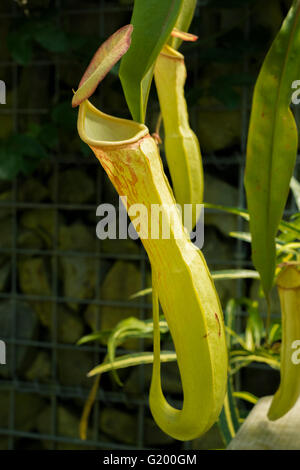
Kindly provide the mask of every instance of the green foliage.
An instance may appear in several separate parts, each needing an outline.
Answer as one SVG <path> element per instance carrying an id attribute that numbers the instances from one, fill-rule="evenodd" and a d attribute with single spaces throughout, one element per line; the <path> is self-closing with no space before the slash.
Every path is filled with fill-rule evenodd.
<path id="1" fill-rule="evenodd" d="M 21 174 L 29 174 L 37 168 L 41 160 L 48 157 L 50 150 L 56 150 L 59 143 L 59 129 L 63 129 L 66 132 L 72 133 L 76 124 L 76 113 L 70 106 L 69 102 L 61 102 L 53 108 L 50 114 L 50 121 L 40 124 L 30 124 L 26 133 L 12 135 L 0 142 L 0 179 L 5 180 L 10 180 Z M 83 153 L 89 153 L 85 146 L 82 146 Z"/>
<path id="2" fill-rule="evenodd" d="M 110 363 L 110 368 L 106 369 L 98 368 L 92 370 L 90 375 L 95 375 L 95 370 L 101 373 L 107 370 L 112 370 L 113 375 L 118 385 L 122 386 L 122 383 L 116 371 L 117 368 L 127 367 L 143 363 L 149 359 L 149 356 L 143 354 L 134 356 L 135 361 L 133 362 L 126 357 L 116 359 L 116 349 L 128 339 L 140 338 L 152 338 L 153 334 L 153 320 L 147 320 L 143 321 L 134 317 L 130 317 L 118 323 L 113 330 L 104 330 L 93 333 L 82 338 L 78 341 L 78 345 L 93 341 L 104 341 L 107 345 L 107 357 L 103 363 Z M 160 328 L 161 334 L 168 333 L 169 329 L 165 320 L 161 317 L 160 324 Z"/>
<path id="3" fill-rule="evenodd" d="M 258 399 L 259 398 L 249 392 L 241 391 L 236 391 L 232 393 L 235 398 L 241 399 L 245 401 L 254 405 L 257 403 Z"/>
<path id="4" fill-rule="evenodd" d="M 231 299 L 228 303 L 225 310 L 225 320 L 227 340 L 227 344 L 230 351 L 230 375 L 234 375 L 240 369 L 247 366 L 253 362 L 259 362 L 267 364 L 273 368 L 278 369 L 280 364 L 277 344 L 281 337 L 281 327 L 279 323 L 273 323 L 269 333 L 265 330 L 261 315 L 258 309 L 258 303 L 245 298 L 239 299 Z M 104 362 L 92 370 L 89 375 L 92 376 L 101 373 L 119 368 L 128 367 L 146 363 L 151 363 L 153 360 L 153 353 L 141 353 L 130 355 L 116 357 L 116 349 L 128 339 L 133 338 L 153 338 L 153 320 L 147 320 L 143 321 L 133 317 L 120 321 L 113 330 L 96 332 L 79 339 L 78 345 L 93 341 L 105 341 L 108 349 L 108 355 Z M 237 333 L 235 330 L 235 322 L 238 310 L 242 307 L 245 308 L 247 313 L 246 327 L 244 333 Z M 162 316 L 160 319 L 160 333 L 166 335 L 169 331 L 167 323 Z M 176 360 L 176 352 L 169 356 L 170 351 L 166 351 L 168 360 Z M 120 380 L 115 376 L 120 386 Z"/>
<path id="5" fill-rule="evenodd" d="M 111 363 L 106 360 L 101 364 L 97 366 L 89 372 L 88 377 L 92 377 L 103 373 L 113 371 L 113 370 L 131 367 L 147 364 L 153 364 L 154 358 L 154 354 L 151 352 L 142 352 L 140 353 L 135 353 L 119 356 Z M 161 363 L 168 362 L 175 362 L 177 359 L 176 353 L 172 351 L 161 351 L 160 355 L 160 359 Z"/>
<path id="6" fill-rule="evenodd" d="M 32 29 L 33 33 L 32 38 L 41 46 L 45 49 L 50 52 L 55 52 L 59 53 L 61 52 L 65 52 L 72 49 L 72 43 L 70 39 L 63 30 L 54 23 L 55 22 L 40 22 L 36 23 Z"/>
<path id="7" fill-rule="evenodd" d="M 235 392 L 233 385 L 233 375 L 242 368 L 254 362 L 263 363 L 278 370 L 280 365 L 279 360 L 278 343 L 281 339 L 281 329 L 279 323 L 274 323 L 267 337 L 261 318 L 257 302 L 244 298 L 238 300 L 232 298 L 227 304 L 225 311 L 225 319 L 227 339 L 227 343 L 230 353 L 230 364 L 227 394 L 222 411 L 219 418 L 218 423 L 225 445 L 228 445 L 240 427 L 241 421 L 236 399 L 244 400 L 252 404 L 256 403 L 258 399 L 252 394 L 248 392 Z M 122 383 L 116 373 L 116 370 L 144 364 L 152 364 L 154 359 L 153 352 L 139 352 L 120 356 L 116 356 L 116 350 L 125 341 L 130 338 L 153 338 L 153 320 L 142 321 L 132 317 L 120 322 L 112 331 L 100 331 L 82 338 L 77 344 L 84 344 L 91 341 L 106 341 L 108 353 L 103 362 L 92 369 L 89 373 L 89 377 L 99 376 L 106 372 L 113 372 L 116 381 L 121 387 Z M 246 308 L 247 314 L 245 333 L 239 334 L 234 331 L 237 310 L 242 307 Z M 172 351 L 161 351 L 160 356 L 161 362 L 172 362 L 177 360 L 176 353 Z M 160 321 L 160 333 L 165 335 L 169 332 L 167 322 L 161 316 Z"/>
<path id="8" fill-rule="evenodd" d="M 50 150 L 54 151 L 58 148 L 61 132 L 72 134 L 76 126 L 77 114 L 70 106 L 70 101 L 66 100 L 60 102 L 51 109 L 43 123 L 29 123 L 28 127 L 25 132 L 11 135 L 0 142 L 0 179 L 10 180 L 21 174 L 29 174 L 37 168 L 40 161 L 48 156 Z M 99 39 L 86 37 L 76 33 L 68 33 L 59 25 L 55 16 L 46 12 L 40 17 L 32 15 L 28 17 L 24 16 L 13 21 L 11 30 L 7 36 L 7 46 L 13 60 L 18 64 L 26 67 L 31 63 L 40 49 L 49 54 L 69 54 L 75 51 L 81 60 L 89 56 L 89 52 L 97 46 Z M 80 148 L 84 155 L 90 155 L 88 147 L 81 143 Z"/>
<path id="9" fill-rule="evenodd" d="M 33 53 L 32 40 L 29 34 L 25 31 L 13 31 L 8 35 L 7 40 L 7 45 L 12 57 L 18 64 L 23 65 L 30 63 Z"/>
<path id="10" fill-rule="evenodd" d="M 28 65 L 33 58 L 35 49 L 37 45 L 41 47 L 45 50 L 51 53 L 67 53 L 81 48 L 85 42 L 84 38 L 82 38 L 73 34 L 67 34 L 57 23 L 55 17 L 43 19 L 30 19 L 22 20 L 17 27 L 7 35 L 7 45 L 13 59 L 20 65 Z"/>
<path id="11" fill-rule="evenodd" d="M 281 337 L 280 323 L 274 323 L 268 333 L 264 327 L 261 313 L 258 309 L 258 303 L 246 298 L 242 298 L 237 300 L 233 298 L 230 302 L 231 317 L 236 319 L 237 309 L 242 307 L 246 309 L 247 313 L 247 318 L 244 333 L 235 333 L 233 324 L 231 327 L 227 326 L 227 332 L 230 337 L 230 374 L 233 375 L 242 368 L 247 366 L 253 362 L 259 362 L 264 363 L 275 369 L 279 369 L 280 363 L 277 342 Z"/>
<path id="12" fill-rule="evenodd" d="M 297 255 L 297 253 L 290 244 L 293 243 L 293 244 L 294 248 L 299 249 L 300 245 L 298 247 L 298 240 L 300 240 L 300 215 L 297 213 L 292 215 L 288 221 L 282 219 L 279 224 L 280 234 L 275 238 L 277 253 L 277 263 L 281 263 L 286 253 Z M 222 211 L 235 215 L 240 216 L 245 220 L 249 222 L 249 215 L 247 210 L 243 209 L 207 203 L 204 203 L 206 208 Z M 230 232 L 230 236 L 234 237 L 246 242 L 251 243 L 252 239 L 250 232 Z M 294 246 L 295 242 L 297 246 Z"/>
<path id="13" fill-rule="evenodd" d="M 252 270 L 242 269 L 232 269 L 227 270 L 219 270 L 210 272 L 214 280 L 222 280 L 243 279 L 259 279 L 259 275 L 256 271 Z M 151 287 L 139 291 L 132 295 L 129 299 L 135 299 L 152 293 L 152 289 Z"/>
<path id="14" fill-rule="evenodd" d="M 183 0 L 170 0 L 167 2 L 161 2 L 161 0 L 148 0 L 147 3 L 142 0 L 135 0 L 131 22 L 134 28 L 132 36 L 132 40 L 130 49 L 122 59 L 119 73 L 127 103 L 133 118 L 136 121 L 144 122 L 148 98 L 153 75 L 153 70 L 155 61 L 163 46 L 167 41 L 176 22 L 183 2 Z"/>
<path id="15" fill-rule="evenodd" d="M 235 391 L 233 387 L 233 377 L 237 372 L 255 362 L 264 364 L 276 370 L 280 369 L 280 345 L 282 333 L 280 322 L 276 321 L 271 324 L 269 329 L 265 328 L 258 302 L 244 297 L 238 299 L 230 299 L 225 308 L 225 320 L 227 345 L 229 352 L 229 376 L 227 396 L 218 423 L 225 444 L 227 445 L 235 435 L 242 421 L 241 416 L 247 415 L 247 410 L 241 405 L 237 406 L 237 399 L 248 402 L 253 405 L 257 402 L 258 398 L 246 391 Z M 117 347 L 128 338 L 133 337 L 152 338 L 153 332 L 153 324 L 152 320 L 143 321 L 131 318 L 120 323 L 113 331 L 94 333 L 80 340 L 80 344 L 106 337 L 106 343 L 110 345 L 110 352 L 102 364 L 98 365 L 90 371 L 89 376 L 94 376 L 121 368 L 133 367 L 142 364 L 152 364 L 154 357 L 152 352 L 142 352 L 120 356 L 116 355 Z M 281 232 L 277 239 L 277 263 L 299 256 L 299 238 L 300 216 L 297 212 L 287 221 L 282 220 L 279 225 Z M 253 270 L 218 270 L 211 274 L 216 279 L 258 278 L 258 273 Z M 209 204 L 210 209 L 221 210 L 240 216 L 246 220 L 250 219 L 246 211 L 238 208 L 219 206 Z M 245 315 L 245 323 L 242 333 L 237 332 L 236 319 L 241 308 Z M 161 362 L 176 361 L 176 353 L 171 351 L 161 351 Z M 159 321 L 161 334 L 168 334 L 168 325 L 162 316 Z M 251 242 L 250 232 L 231 234 L 247 242 Z M 139 297 L 151 293 L 151 288 L 136 293 L 133 298 Z M 294 179 L 294 188 L 298 188 L 299 183 Z M 298 193 L 293 191 L 296 198 Z"/>
<path id="16" fill-rule="evenodd" d="M 51 114 L 51 119 L 58 127 L 62 127 L 69 132 L 73 132 L 76 127 L 77 119 L 77 115 L 76 111 L 71 108 L 69 101 L 61 102 L 55 106 Z"/>
<path id="17" fill-rule="evenodd" d="M 234 437 L 240 426 L 238 409 L 234 394 L 233 387 L 232 378 L 228 378 L 227 393 L 222 411 L 219 417 L 218 423 L 223 439 L 225 445 L 227 446 Z"/>
<path id="18" fill-rule="evenodd" d="M 57 148 L 59 142 L 58 131 L 57 127 L 54 123 L 50 122 L 51 123 L 39 124 L 31 124 L 29 127 L 29 133 L 38 140 L 40 141 L 43 146 L 51 150 Z"/>
<path id="19" fill-rule="evenodd" d="M 4 141 L 1 142 L 0 149 L 0 179 L 7 180 L 13 179 L 15 177 L 20 173 L 27 174 L 33 171 L 38 165 L 41 159 L 47 157 L 47 152 L 43 145 L 39 141 L 39 140 L 29 135 L 23 134 L 16 134 L 11 136 Z"/>
<path id="20" fill-rule="evenodd" d="M 288 194 L 290 181 L 292 176 L 296 159 L 298 138 L 296 124 L 290 108 L 291 96 L 291 83 L 300 74 L 299 63 L 296 59 L 300 45 L 300 2 L 296 0 L 293 5 L 263 64 L 255 87 L 247 147 L 247 159 L 245 175 L 245 183 L 250 220 L 250 228 L 252 236 L 252 257 L 254 265 L 260 274 L 263 288 L 267 296 L 273 284 L 276 258 L 275 239 L 280 221 L 282 217 Z"/>

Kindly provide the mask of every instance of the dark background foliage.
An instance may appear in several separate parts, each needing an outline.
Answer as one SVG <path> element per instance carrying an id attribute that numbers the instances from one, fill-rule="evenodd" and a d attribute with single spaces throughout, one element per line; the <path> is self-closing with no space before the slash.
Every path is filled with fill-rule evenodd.
<path id="1" fill-rule="evenodd" d="M 128 300 L 130 295 L 149 284 L 149 268 L 139 242 L 111 240 L 97 241 L 95 235 L 95 207 L 102 202 L 117 202 L 117 196 L 89 149 L 80 140 L 76 131 L 77 111 L 71 108 L 72 93 L 98 45 L 117 29 L 130 21 L 132 4 L 131 0 L 90 0 L 83 2 L 72 0 L 0 0 L 0 79 L 6 83 L 6 105 L 0 105 L 0 312 L 1 335 L 8 343 L 8 365 L 0 368 L 0 448 L 82 448 L 78 435 L 79 417 L 91 383 L 85 374 L 104 357 L 105 347 L 74 347 L 80 336 L 98 328 L 112 328 L 116 322 L 131 315 L 146 317 L 150 314 L 149 298 L 133 303 Z M 291 2 L 287 0 L 199 0 L 197 13 L 190 30 L 200 37 L 197 43 L 183 45 L 188 71 L 186 94 L 190 110 L 192 127 L 198 135 L 204 156 L 206 179 L 205 201 L 244 206 L 243 175 L 247 129 L 252 90 L 260 66 L 272 39 L 277 32 Z M 181 445 L 159 431 L 153 423 L 148 410 L 147 397 L 151 368 L 123 372 L 124 389 L 120 389 L 109 376 L 104 378 L 89 429 L 87 447 L 94 448 L 177 447 Z M 204 251 L 212 269 L 250 267 L 248 247 L 229 238 L 229 231 L 243 228 L 234 217 L 207 213 Z M 93 95 L 93 102 L 107 113 L 129 117 L 118 76 L 117 65 Z M 242 388 L 261 396 L 274 392 L 279 375 L 254 368 L 240 377 Z M 229 298 L 242 296 L 257 297 L 258 282 L 217 282 L 223 306 Z M 180 387 L 176 367 L 164 365 L 165 389 L 170 399 L 180 400 Z M 187 445 L 196 449 L 221 446 L 217 428 L 201 439 Z M 156 93 L 152 88 L 146 124 L 154 132 L 158 111 Z M 150 345 L 134 342 L 124 346 L 126 351 Z M 278 300 L 274 298 L 273 312 L 278 313 Z"/>

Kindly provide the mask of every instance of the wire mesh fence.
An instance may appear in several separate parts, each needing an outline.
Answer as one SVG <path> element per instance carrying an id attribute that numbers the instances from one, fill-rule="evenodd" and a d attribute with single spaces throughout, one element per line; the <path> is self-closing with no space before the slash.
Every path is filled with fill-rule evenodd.
<path id="1" fill-rule="evenodd" d="M 200 443 L 179 443 L 160 433 L 151 420 L 148 407 L 149 368 L 139 367 L 133 379 L 125 377 L 125 387 L 120 389 L 109 378 L 104 378 L 97 394 L 86 441 L 80 441 L 78 431 L 79 417 L 92 383 L 86 376 L 87 372 L 104 358 L 107 348 L 98 344 L 77 346 L 76 341 L 87 331 L 111 326 L 118 319 L 131 315 L 147 318 L 152 311 L 148 297 L 130 301 L 127 295 L 149 286 L 149 266 L 144 250 L 139 243 L 96 240 L 96 207 L 102 202 L 116 202 L 116 197 L 96 159 L 79 151 L 72 142 L 78 137 L 73 126 L 73 134 L 59 140 L 49 159 L 42 162 L 34 178 L 47 181 L 43 189 L 33 184 L 33 178 L 18 177 L 1 188 L 0 212 L 2 237 L 0 250 L 1 270 L 0 314 L 1 338 L 7 343 L 7 365 L 0 368 L 0 448 L 45 448 L 54 449 L 77 448 L 134 449 L 163 447 L 194 448 Z M 24 69 L 9 57 L 0 62 L 0 73 L 5 70 L 6 82 L 10 92 L 6 106 L 0 106 L 0 115 L 3 125 L 10 121 L 14 133 L 24 130 L 30 121 L 38 123 L 48 115 L 52 106 L 64 99 L 71 101 L 71 85 L 66 89 L 65 76 L 75 87 L 83 70 L 81 62 L 55 54 L 50 58 L 40 50 L 27 67 L 27 80 L 33 84 L 28 89 L 35 99 L 22 92 Z M 52 20 L 60 27 L 72 32 L 87 31 L 100 41 L 130 20 L 132 2 L 103 0 L 82 3 L 65 0 L 56 0 L 53 5 L 55 16 Z M 221 151 L 206 151 L 204 158 L 205 171 L 209 174 L 226 175 L 228 181 L 235 186 L 233 206 L 245 207 L 243 180 L 250 97 L 249 86 L 244 86 L 238 115 L 240 129 L 239 138 L 223 155 Z M 241 241 L 231 241 L 229 245 L 230 257 L 214 249 L 219 235 L 207 229 L 204 249 L 210 268 L 251 267 L 249 251 Z M 129 116 L 115 79 L 108 78 L 96 97 L 107 113 Z M 219 22 L 218 12 L 206 8 L 209 2 L 199 1 L 196 14 L 197 34 L 204 37 L 208 22 Z M 187 50 L 188 86 L 196 85 L 202 73 L 198 50 Z M 15 21 L 22 13 L 15 2 L 7 1 L 0 5 L 0 23 Z M 212 106 L 191 106 L 192 126 L 197 129 L 200 109 L 208 119 Z M 246 5 L 241 25 L 246 44 L 251 30 L 251 16 Z M 247 283 L 240 281 L 232 281 L 230 295 L 240 297 L 246 293 Z M 157 107 L 155 97 L 149 112 L 150 126 L 156 121 Z M 178 399 L 176 386 L 178 379 L 176 375 L 169 389 L 169 399 Z M 246 52 L 241 61 L 241 73 L 249 73 L 249 59 Z M 124 352 L 148 347 L 141 339 L 138 344 L 125 346 Z M 238 221 L 237 230 L 244 230 L 243 221 Z M 207 211 L 207 217 L 217 215 L 212 211 Z"/>

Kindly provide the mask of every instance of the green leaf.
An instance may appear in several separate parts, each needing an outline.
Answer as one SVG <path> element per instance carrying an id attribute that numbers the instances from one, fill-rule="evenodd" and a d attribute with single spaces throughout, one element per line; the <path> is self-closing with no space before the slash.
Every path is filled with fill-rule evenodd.
<path id="1" fill-rule="evenodd" d="M 225 326 L 227 341 L 229 343 L 230 347 L 235 344 L 235 345 L 238 344 L 244 348 L 245 349 L 247 349 L 247 345 L 244 340 L 242 336 L 235 332 L 234 330 L 227 326 Z M 233 342 L 232 338 L 235 339 L 235 342 Z"/>
<path id="2" fill-rule="evenodd" d="M 28 174 L 36 168 L 40 160 L 48 156 L 48 155 L 45 149 L 33 135 L 20 134 L 16 134 L 11 136 L 8 140 L 1 145 L 0 150 L 0 179 L 10 180 L 16 177 L 21 172 Z"/>
<path id="3" fill-rule="evenodd" d="M 152 287 L 148 288 L 147 288 L 139 291 L 130 296 L 130 298 L 131 300 L 137 298 L 142 297 L 148 295 L 152 293 Z"/>
<path id="4" fill-rule="evenodd" d="M 259 275 L 256 271 L 252 270 L 242 269 L 232 269 L 234 270 L 228 269 L 230 270 L 224 270 L 212 271 L 212 276 L 214 280 L 245 279 L 259 279 Z"/>
<path id="5" fill-rule="evenodd" d="M 77 119 L 77 114 L 75 110 L 71 108 L 69 101 L 65 101 L 60 103 L 56 105 L 51 114 L 52 119 L 55 124 L 62 128 L 73 132 L 76 127 Z"/>
<path id="6" fill-rule="evenodd" d="M 113 361 L 113 363 L 105 362 L 97 366 L 88 373 L 88 377 L 90 377 L 107 372 L 111 371 L 113 369 L 118 369 L 130 367 L 145 364 L 153 364 L 154 356 L 152 352 L 144 352 L 142 353 L 135 353 L 127 355 L 120 356 Z M 173 362 L 177 360 L 176 353 L 171 351 L 161 351 L 160 356 L 160 362 Z"/>
<path id="7" fill-rule="evenodd" d="M 122 59 L 119 74 L 127 103 L 133 118 L 135 121 L 144 122 L 148 98 L 153 75 L 153 70 L 156 59 L 165 43 L 167 42 L 179 15 L 184 0 L 168 0 L 164 1 L 158 0 L 135 0 L 131 22 L 133 26 L 132 40 L 130 49 Z"/>
<path id="8" fill-rule="evenodd" d="M 111 334 L 112 330 L 102 330 L 84 336 L 79 339 L 77 343 L 77 345 L 82 345 L 90 342 L 97 341 L 106 341 L 110 334 Z"/>
<path id="9" fill-rule="evenodd" d="M 37 136 L 41 143 L 50 149 L 56 149 L 58 145 L 59 141 L 58 132 L 57 126 L 51 123 L 42 126 Z"/>
<path id="10" fill-rule="evenodd" d="M 226 341 L 228 349 L 228 350 L 231 349 L 232 344 L 232 340 L 231 333 L 234 329 L 235 325 L 235 323 L 237 303 L 235 299 L 230 299 L 227 303 L 225 308 L 224 315 L 225 327 Z"/>
<path id="11" fill-rule="evenodd" d="M 110 363 L 113 376 L 117 383 L 121 386 L 123 385 L 118 375 L 114 366 L 116 360 L 115 357 L 117 347 L 121 345 L 125 341 L 130 338 L 153 338 L 153 320 L 151 319 L 143 321 L 135 317 L 130 317 L 119 322 L 113 330 L 106 330 L 92 333 L 92 334 L 82 337 L 77 344 L 84 344 L 91 341 L 101 341 L 106 340 L 107 344 L 107 361 Z M 169 330 L 167 323 L 163 318 L 160 318 L 159 325 L 161 334 L 167 333 Z"/>
<path id="12" fill-rule="evenodd" d="M 47 50 L 51 52 L 55 52 L 59 53 L 69 51 L 69 41 L 66 35 L 62 29 L 52 22 L 43 22 L 38 24 L 37 23 L 35 30 L 33 34 L 34 39 L 43 47 Z"/>
<path id="13" fill-rule="evenodd" d="M 240 426 L 239 421 L 239 415 L 234 394 L 232 380 L 233 379 L 229 378 L 227 388 L 227 394 L 225 398 L 223 408 L 221 413 L 219 417 L 218 423 L 224 442 L 227 446 L 236 434 Z"/>
<path id="14" fill-rule="evenodd" d="M 236 398 L 244 400 L 250 403 L 255 405 L 258 401 L 260 399 L 251 393 L 246 391 L 235 391 L 237 392 L 233 392 L 233 396 Z"/>
<path id="15" fill-rule="evenodd" d="M 272 356 L 261 355 L 257 353 L 253 354 L 251 352 L 243 351 L 235 351 L 236 354 L 231 354 L 230 360 L 230 364 L 234 364 L 242 362 L 244 362 L 248 365 L 253 362 L 255 362 L 264 363 L 277 370 L 281 369 L 280 368 L 280 361 L 275 358 L 271 357 Z"/>
<path id="16" fill-rule="evenodd" d="M 14 61 L 21 65 L 26 65 L 30 63 L 32 58 L 33 51 L 32 46 L 32 40 L 30 36 L 26 34 L 22 34 L 18 31 L 14 31 L 9 33 L 7 37 L 7 45 L 10 52 Z"/>
<path id="17" fill-rule="evenodd" d="M 212 209 L 226 212 L 232 214 L 240 216 L 246 220 L 249 220 L 249 215 L 247 210 L 245 209 L 235 207 L 219 205 L 220 204 L 204 203 L 204 207 L 208 209 Z"/>
<path id="18" fill-rule="evenodd" d="M 248 300 L 248 312 L 249 316 L 247 320 L 245 335 L 246 343 L 247 347 L 245 348 L 249 350 L 253 350 L 260 347 L 261 341 L 264 331 L 264 325 L 262 319 L 259 314 L 258 307 L 258 303 L 255 301 Z"/>
<path id="19" fill-rule="evenodd" d="M 282 339 L 282 329 L 280 324 L 278 323 L 274 323 L 270 329 L 268 341 L 270 345 Z"/>
<path id="20" fill-rule="evenodd" d="M 192 21 L 197 3 L 197 0 L 183 0 L 182 4 L 178 18 L 175 24 L 175 26 L 179 31 L 188 32 L 190 25 Z M 168 42 L 171 47 L 175 49 L 179 48 L 182 42 L 180 38 L 173 37 L 171 36 Z"/>
<path id="21" fill-rule="evenodd" d="M 30 157 L 34 159 L 39 159 L 47 157 L 47 153 L 43 146 L 37 141 L 37 139 L 29 135 L 23 134 L 19 134 L 12 137 L 10 141 L 10 146 L 11 150 L 17 153 L 21 154 L 26 157 Z"/>
<path id="22" fill-rule="evenodd" d="M 284 252 L 293 253 L 293 252 L 290 248 L 290 244 L 284 244 L 284 241 L 280 238 L 282 237 L 278 237 L 274 240 L 276 240 L 276 250 L 277 256 Z M 231 237 L 236 238 L 245 242 L 250 243 L 251 243 L 252 239 L 251 238 L 251 234 L 247 232 L 230 232 L 229 234 Z M 257 274 L 257 278 L 261 278 L 260 277 L 257 271 L 253 271 Z M 290 236 L 290 237 L 294 238 L 291 236 Z"/>
<path id="23" fill-rule="evenodd" d="M 229 236 L 231 236 L 232 237 L 248 243 L 251 243 L 251 234 L 248 232 L 229 232 Z"/>
<path id="24" fill-rule="evenodd" d="M 14 178 L 22 169 L 23 163 L 22 155 L 14 151 L 6 145 L 2 145 L 0 148 L 0 179 L 6 180 L 10 180 Z"/>
<path id="25" fill-rule="evenodd" d="M 114 367 L 115 356 L 116 348 L 125 340 L 129 337 L 134 337 L 136 336 L 141 337 L 147 333 L 147 325 L 142 321 L 134 317 L 130 317 L 126 319 L 118 323 L 118 324 L 109 337 L 107 343 L 108 360 L 111 362 L 113 375 L 115 379 L 119 386 L 123 385 Z M 149 330 L 152 332 L 153 328 Z"/>
<path id="26" fill-rule="evenodd" d="M 211 274 L 214 280 L 221 280 L 242 279 L 259 279 L 259 275 L 256 271 L 252 270 L 242 269 L 236 269 L 230 270 L 224 270 L 212 271 Z M 152 293 L 152 289 L 151 287 L 139 291 L 130 296 L 130 300 L 148 295 Z"/>
<path id="27" fill-rule="evenodd" d="M 204 203 L 205 208 L 217 210 L 229 213 L 234 215 L 241 216 L 244 220 L 249 221 L 249 214 L 247 210 L 236 207 L 226 206 L 209 203 Z M 299 227 L 295 221 L 294 222 L 282 220 L 279 225 L 279 229 L 283 232 L 288 232 L 296 236 L 300 237 L 300 217 L 299 220 Z M 231 232 L 236 234 L 239 232 Z"/>
<path id="28" fill-rule="evenodd" d="M 298 220 L 293 220 L 293 222 L 289 221 L 281 221 L 280 226 L 280 230 L 289 232 L 290 234 L 294 236 L 294 238 L 292 239 L 300 238 L 300 223 L 299 225 L 300 219 Z"/>
<path id="29" fill-rule="evenodd" d="M 250 220 L 250 229 L 252 236 L 252 257 L 254 265 L 260 274 L 264 292 L 267 296 L 273 284 L 276 258 L 275 239 L 287 199 L 297 153 L 297 128 L 290 107 L 292 93 L 291 85 L 300 72 L 300 65 L 297 58 L 300 45 L 300 0 L 295 0 L 283 25 L 265 59 L 255 87 L 250 124 L 247 149 L 247 158 L 245 176 L 245 183 Z"/>

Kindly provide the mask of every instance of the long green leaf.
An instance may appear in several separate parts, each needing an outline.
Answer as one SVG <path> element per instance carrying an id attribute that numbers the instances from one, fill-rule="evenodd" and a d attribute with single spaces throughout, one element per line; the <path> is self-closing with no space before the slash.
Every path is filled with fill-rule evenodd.
<path id="1" fill-rule="evenodd" d="M 226 447 L 235 436 L 240 426 L 239 421 L 239 415 L 234 394 L 232 380 L 233 379 L 229 378 L 227 388 L 227 395 L 226 395 L 222 411 L 219 417 L 218 424 Z"/>
<path id="2" fill-rule="evenodd" d="M 230 270 L 224 270 L 212 271 L 211 273 L 213 280 L 222 280 L 243 279 L 259 279 L 259 275 L 256 271 L 252 270 L 244 269 L 236 269 Z M 139 291 L 130 296 L 130 299 L 134 299 L 148 295 L 152 293 L 152 288 L 150 287 Z"/>
<path id="3" fill-rule="evenodd" d="M 249 215 L 247 210 L 241 208 L 228 206 L 225 206 L 217 204 L 208 203 L 204 203 L 204 207 L 208 209 L 212 209 L 226 212 L 231 214 L 240 216 L 246 220 L 249 220 Z"/>
<path id="4" fill-rule="evenodd" d="M 225 328 L 225 329 L 227 336 L 228 342 L 230 339 L 230 347 L 235 344 L 234 343 L 233 341 L 234 339 L 236 344 L 240 344 L 244 349 L 247 349 L 247 345 L 242 336 L 237 333 L 231 328 L 226 325 Z"/>
<path id="5" fill-rule="evenodd" d="M 237 392 L 233 392 L 233 396 L 236 398 L 244 400 L 250 403 L 255 405 L 258 401 L 260 399 L 251 393 L 246 391 L 239 391 L 241 392 L 235 391 Z"/>
<path id="6" fill-rule="evenodd" d="M 248 232 L 229 232 L 229 236 L 233 237 L 245 242 L 250 243 L 251 243 L 251 234 Z"/>
<path id="7" fill-rule="evenodd" d="M 249 316 L 247 320 L 245 334 L 246 345 L 246 349 L 250 351 L 254 351 L 255 349 L 260 347 L 261 342 L 264 332 L 264 326 L 263 321 L 259 313 L 258 306 L 258 302 L 249 300 L 248 311 Z"/>
<path id="8" fill-rule="evenodd" d="M 276 260 L 275 239 L 288 195 L 290 182 L 293 172 L 297 151 L 297 127 L 290 108 L 291 98 L 291 85 L 300 72 L 300 63 L 298 59 L 300 44 L 300 0 L 295 0 L 284 22 L 265 59 L 255 87 L 248 139 L 245 183 L 250 220 L 250 228 L 252 236 L 252 256 L 254 265 L 260 274 L 263 288 L 266 296 L 272 286 L 274 277 Z"/>
<path id="9" fill-rule="evenodd" d="M 236 311 L 237 305 L 236 300 L 232 298 L 227 302 L 224 313 L 225 328 L 226 337 L 226 341 L 228 350 L 230 350 L 232 346 L 232 339 L 231 332 L 234 331 L 236 320 Z"/>
<path id="10" fill-rule="evenodd" d="M 300 231 L 298 227 L 294 224 L 289 221 L 289 222 L 281 220 L 280 228 L 284 233 L 288 233 L 293 237 L 290 239 L 294 240 L 296 239 L 300 239 Z"/>
<path id="11" fill-rule="evenodd" d="M 168 40 L 170 35 L 179 15 L 183 0 L 135 0 L 131 22 L 134 28 L 132 35 L 131 46 L 128 52 L 122 59 L 119 74 L 128 106 L 135 121 L 144 122 L 148 97 L 152 80 L 154 63 L 163 46 Z"/>
<path id="12" fill-rule="evenodd" d="M 227 206 L 218 205 L 209 203 L 204 203 L 205 208 L 217 210 L 235 215 L 241 216 L 245 220 L 249 221 L 249 214 L 247 210 L 239 208 Z M 281 220 L 280 224 L 279 225 L 279 229 L 283 232 L 288 232 L 298 237 L 300 237 L 300 231 L 298 227 L 293 223 L 285 221 L 286 220 Z"/>
<path id="13" fill-rule="evenodd" d="M 145 352 L 143 353 L 135 353 L 128 355 L 121 356 L 115 359 L 113 363 L 109 362 L 104 362 L 93 369 L 88 373 L 88 377 L 90 377 L 110 371 L 113 369 L 118 369 L 130 367 L 145 364 L 152 364 L 153 362 L 154 356 L 152 352 Z M 161 362 L 172 362 L 177 360 L 176 353 L 171 351 L 161 351 L 160 356 Z"/>
<path id="14" fill-rule="evenodd" d="M 258 279 L 259 275 L 256 271 L 252 270 L 244 269 L 227 269 L 229 270 L 224 270 L 212 271 L 212 276 L 214 280 L 221 280 L 240 279 Z"/>
<path id="15" fill-rule="evenodd" d="M 231 355 L 230 360 L 230 365 L 246 361 L 250 364 L 252 362 L 257 362 L 264 363 L 277 370 L 280 368 L 280 362 L 274 358 L 256 354 L 243 354 L 245 353 L 238 355 Z"/>
<path id="16" fill-rule="evenodd" d="M 281 324 L 277 323 L 276 323 L 274 324 L 273 324 L 270 330 L 269 335 L 268 341 L 271 346 L 275 341 L 278 341 L 282 339 L 282 335 Z"/>
<path id="17" fill-rule="evenodd" d="M 112 330 L 103 330 L 95 332 L 89 334 L 82 337 L 77 341 L 77 345 L 81 345 L 85 344 L 89 342 L 98 341 L 106 341 L 110 335 Z"/>
<path id="18" fill-rule="evenodd" d="M 277 252 L 277 257 L 280 253 L 284 252 L 289 253 L 293 253 L 292 247 L 293 248 L 297 248 L 299 247 L 297 243 L 290 243 L 284 244 L 284 242 L 279 238 L 275 238 L 276 244 L 275 244 Z M 248 243 L 251 243 L 252 239 L 251 238 L 251 234 L 246 232 L 231 232 L 228 234 L 232 237 Z M 258 279 L 260 277 L 257 271 L 252 271 L 257 274 Z"/>

